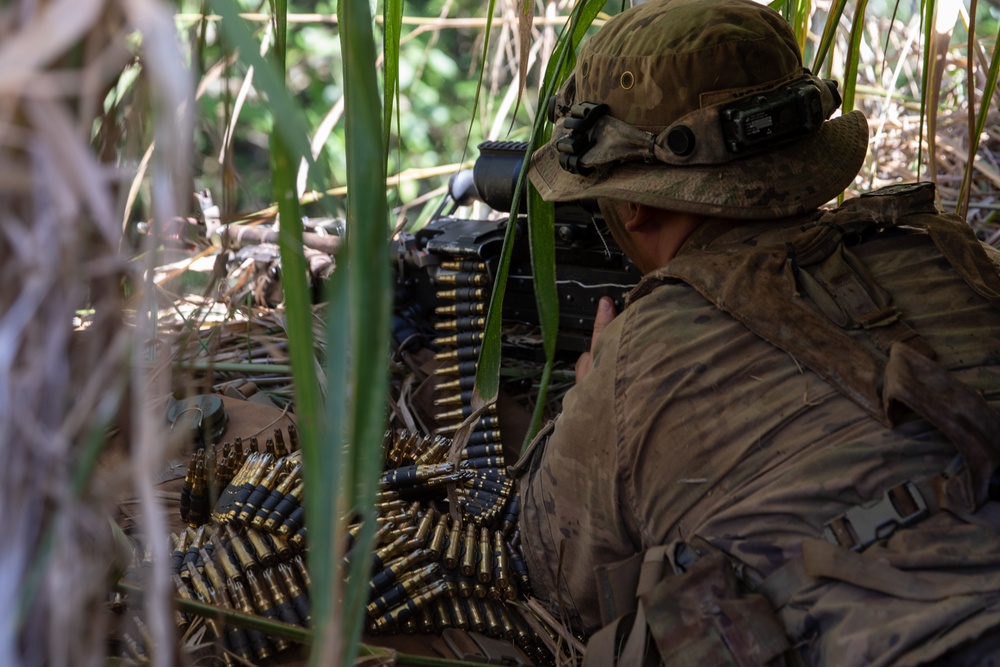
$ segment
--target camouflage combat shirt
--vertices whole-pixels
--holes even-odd
[[[600,625],[594,567],[619,561],[653,546],[700,537],[746,567],[744,578],[753,586],[801,555],[803,539],[822,538],[824,523],[854,506],[878,498],[893,485],[938,474],[955,460],[956,450],[926,422],[915,417],[890,431],[796,359],[757,336],[683,282],[665,281],[631,303],[599,336],[592,370],[567,394],[551,435],[540,436],[518,464],[522,497],[522,541],[534,591],[555,614],[588,633]],[[787,591],[777,611],[790,641],[809,665],[920,665],[1000,624],[1000,536],[995,529],[996,503],[990,503],[966,522],[943,511],[868,548],[860,557],[930,581],[942,595],[912,594],[908,599],[833,580],[804,582]],[[1000,314],[965,284],[924,233],[901,231],[880,235],[853,248],[878,283],[888,290],[905,319],[931,346],[943,366],[984,395],[995,408],[1000,402]],[[751,247],[765,226],[709,221],[696,230],[677,255],[718,241]],[[970,572],[978,577],[974,582],[960,580]]]

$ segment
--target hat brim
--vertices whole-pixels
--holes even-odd
[[[561,167],[554,139],[534,153],[529,176],[543,198],[551,202],[603,197],[636,202],[659,208],[705,215],[741,219],[758,219],[784,217],[810,211],[832,200],[851,184],[863,165],[868,145],[868,125],[862,112],[854,111],[826,122],[813,134],[769,151],[721,164],[677,166],[637,162],[620,163],[586,176],[572,174]]]

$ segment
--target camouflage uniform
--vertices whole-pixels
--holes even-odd
[[[556,614],[568,612],[571,620],[589,632],[601,624],[597,569],[657,545],[709,545],[740,565],[743,588],[763,592],[775,608],[790,640],[809,665],[921,665],[1000,625],[1000,539],[997,529],[998,506],[992,502],[964,520],[941,510],[856,554],[822,540],[826,522],[904,482],[927,480],[953,466],[957,450],[926,421],[912,417],[891,429],[795,358],[759,336],[683,282],[668,279],[671,267],[647,276],[633,294],[630,305],[601,333],[592,370],[567,396],[551,436],[539,438],[522,459],[522,536],[533,587]],[[953,375],[979,391],[994,406],[1000,404],[1000,312],[963,282],[925,233],[894,230],[852,248],[877,283],[891,293],[895,307]],[[749,249],[802,225],[800,220],[768,225],[708,221],[689,238],[673,265],[706,248]],[[801,573],[804,543],[824,554],[824,545],[851,560],[817,578]],[[813,301],[790,290],[787,303],[769,303],[777,319],[789,313],[791,300]],[[873,347],[864,329],[849,332],[857,346]],[[748,287],[747,298],[764,298]],[[795,336],[796,321],[786,325]]]
[[[533,587],[553,612],[588,633],[635,608],[667,665],[834,665],[988,664],[1000,651],[1000,505],[987,497],[999,497],[1000,462],[1000,276],[997,252],[982,247],[961,220],[935,212],[933,189],[919,188],[854,199],[832,213],[816,210],[850,185],[865,159],[868,126],[858,111],[832,118],[839,101],[835,86],[805,71],[792,30],[775,12],[749,0],[650,0],[613,18],[584,46],[573,75],[557,96],[552,140],[533,154],[530,179],[547,201],[597,197],[603,211],[608,200],[662,212],[661,225],[676,224],[682,214],[706,217],[668,264],[648,274],[632,294],[628,307],[600,334],[589,375],[567,394],[554,430],[539,437],[515,468],[522,494],[521,535]],[[608,227],[634,260],[637,238],[616,215],[606,214]],[[620,651],[621,664],[643,664],[644,633]],[[735,135],[724,121],[735,112],[748,120]],[[614,647],[616,624],[598,634]],[[758,131],[762,141],[739,142]]]

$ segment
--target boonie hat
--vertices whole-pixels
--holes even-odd
[[[828,120],[841,101],[834,82],[821,81],[803,67],[800,51],[789,24],[773,10],[750,0],[651,0],[613,17],[585,44],[574,72],[555,98],[553,113],[556,117],[552,139],[533,154],[530,178],[544,199],[558,201],[604,197],[704,215],[752,219],[782,217],[810,211],[836,197],[851,183],[865,161],[869,129],[862,113],[856,111]]]

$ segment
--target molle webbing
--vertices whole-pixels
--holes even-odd
[[[932,359],[934,354],[918,334],[905,325],[891,304],[891,296],[876,284],[865,267],[844,243],[860,241],[875,233],[902,227],[925,231],[960,277],[995,307],[1000,307],[1000,275],[969,227],[958,217],[936,213],[932,184],[890,187],[853,200],[802,227],[788,227],[787,234],[768,232],[766,245],[720,242],[686,250],[665,267],[647,276],[632,294],[632,301],[672,278],[683,281],[762,338],[795,357],[888,428],[895,424],[893,404],[897,402],[918,412],[951,439],[965,460],[970,492],[963,494],[956,488],[949,494],[956,505],[971,509],[984,500],[989,476],[1000,460],[987,428],[1000,427],[1000,416],[973,390],[956,379]],[[868,348],[848,335],[845,328],[864,329],[874,348]],[[935,392],[948,391],[962,400],[960,408],[934,399]],[[800,296],[799,289],[811,297],[814,306]]]

